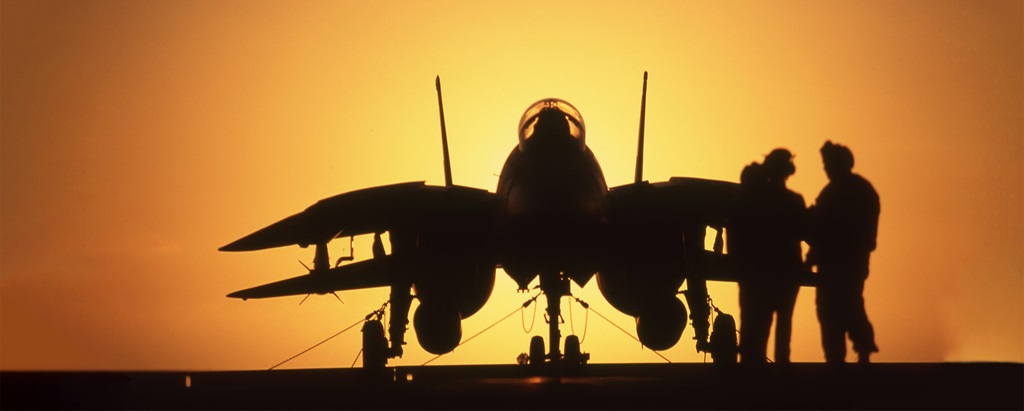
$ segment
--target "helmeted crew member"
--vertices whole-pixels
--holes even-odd
[[[795,171],[790,151],[780,148],[772,151],[759,166],[755,163],[748,166],[741,176],[742,197],[732,224],[738,237],[730,249],[739,259],[744,275],[740,280],[740,355],[742,363],[763,363],[766,359],[767,344],[773,313],[776,318],[775,362],[789,363],[793,312],[799,287],[798,277],[803,265],[801,242],[806,237],[807,213],[803,196],[786,188],[786,181]]]
[[[875,249],[880,205],[879,196],[871,184],[861,176],[852,172],[854,161],[852,153],[847,147],[827,141],[820,150],[829,183],[822,190],[811,209],[812,223],[808,264],[817,266],[819,281],[816,294],[817,313],[820,322],[823,347],[827,363],[845,363],[847,334],[853,343],[853,349],[859,354],[859,362],[869,362],[870,355],[878,351],[874,338],[874,332],[866,314],[863,297],[864,283],[868,276],[870,253]]]

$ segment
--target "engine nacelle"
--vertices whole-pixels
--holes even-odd
[[[433,218],[417,227],[409,239],[412,258],[412,285],[421,304],[428,305],[443,304],[454,307],[463,318],[468,318],[479,310],[490,297],[495,281],[495,262],[489,253],[492,233],[491,220],[485,215],[462,215],[459,209],[445,209]],[[447,194],[459,194],[455,191]]]
[[[664,350],[672,347],[678,342],[685,328],[687,320],[687,311],[682,301],[672,295],[672,297],[656,299],[642,309],[637,317],[637,329],[638,337],[645,346],[654,350]]]
[[[603,271],[597,275],[598,286],[607,301],[619,311],[636,318],[638,336],[644,345],[655,350],[669,349],[677,343],[687,323],[687,311],[685,305],[674,295],[679,286],[680,281],[666,275],[658,277],[652,276],[639,276],[632,278],[621,273],[610,274]]]
[[[599,289],[607,301],[619,311],[634,317],[638,316],[648,303],[649,305],[653,300],[673,297],[681,286],[685,278],[682,273],[682,269],[674,270],[670,268],[654,269],[644,269],[640,268],[628,271],[621,268],[609,268],[597,274],[597,281]]]
[[[418,341],[422,348],[428,352],[439,355],[450,352],[460,343],[462,335],[461,323],[462,319],[457,309],[447,304],[431,304],[421,303],[414,313],[413,323],[417,336]]]
[[[637,239],[609,253],[607,267],[597,274],[598,286],[606,300],[618,310],[637,319],[637,331],[643,345],[656,350],[663,350],[671,347],[677,343],[687,323],[687,309],[676,296],[686,277],[687,269],[681,231],[672,226],[660,227],[653,225],[648,227],[629,227],[621,233],[623,238],[633,238]]]
[[[417,273],[413,286],[417,297],[422,304],[433,305],[446,305],[454,307],[463,319],[472,316],[484,305],[493,291],[496,273],[494,266],[475,264],[450,264],[430,265],[422,269]]]
[[[643,215],[638,217],[618,221],[613,224],[612,237],[617,244],[608,248],[605,258],[606,263],[598,275],[598,279],[602,292],[615,307],[625,313],[636,316],[636,305],[657,294],[675,293],[683,283],[687,270],[682,225],[662,223],[650,216]]]

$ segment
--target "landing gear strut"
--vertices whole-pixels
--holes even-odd
[[[570,280],[563,273],[556,271],[545,271],[540,274],[540,290],[545,294],[547,301],[546,315],[549,327],[548,353],[544,355],[544,339],[540,336],[533,336],[530,343],[529,364],[534,365],[544,364],[546,360],[552,363],[564,362],[576,364],[584,364],[589,358],[589,354],[580,353],[579,337],[571,335],[566,338],[566,346],[564,355],[560,350],[561,336],[559,328],[561,321],[560,301],[563,296],[570,296]]]
[[[549,351],[547,357],[550,361],[554,362],[561,359],[561,353],[559,350],[561,334],[559,329],[560,319],[560,305],[561,297],[569,295],[570,286],[569,279],[557,271],[547,271],[540,274],[540,283],[541,291],[545,294],[547,301],[547,306],[546,310],[548,315],[549,333]]]

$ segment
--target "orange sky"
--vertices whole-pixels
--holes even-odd
[[[341,293],[345,305],[326,295],[298,305],[300,297],[242,302],[224,297],[228,292],[300,274],[313,252],[295,247],[248,253],[220,253],[215,249],[330,195],[377,185],[420,180],[443,185],[434,77],[441,75],[455,183],[493,190],[504,159],[516,142],[515,125],[529,104],[544,97],[562,97],[583,112],[588,140],[612,186],[632,181],[642,72],[650,71],[644,177],[655,182],[682,175],[736,181],[743,166],[782,145],[796,153],[797,172],[789,184],[811,204],[826,181],[817,151],[826,138],[849,145],[856,156],[855,170],[871,180],[883,199],[879,238],[865,295],[881,349],[877,361],[1024,361],[1024,68],[1022,8],[1020,1],[549,2],[5,1],[0,5],[2,110],[0,324],[0,369],[259,369],[269,367],[360,320],[387,299],[386,288]],[[544,327],[540,308],[531,334],[522,330],[534,319],[532,307],[431,364],[510,363]],[[590,315],[583,347],[596,362],[663,362],[594,314]],[[804,288],[797,303],[793,347],[794,361],[823,361],[811,289]],[[290,367],[348,367],[359,352],[360,334],[355,329],[286,365]],[[489,305],[462,325],[467,337],[514,311],[526,298],[502,272]],[[608,306],[592,284],[572,291],[623,328],[635,333],[631,319]],[[699,361],[688,326],[680,344],[662,353],[674,362]],[[721,309],[738,316],[735,285],[717,283],[710,292]],[[430,359],[410,335],[405,357],[391,364],[414,366]],[[562,331],[583,333],[585,313],[577,304]],[[356,239],[356,257],[369,257],[369,239]],[[347,253],[347,241],[332,243],[332,255]]]

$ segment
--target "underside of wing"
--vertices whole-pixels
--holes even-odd
[[[722,255],[706,249],[702,257],[702,265],[704,278],[709,281],[728,282],[738,282],[744,279],[744,273],[738,262],[727,255]],[[800,286],[811,287],[816,287],[819,281],[818,276],[807,268],[803,268],[795,274],[794,282]]]
[[[226,297],[246,299],[252,298],[257,299],[295,295],[322,294],[338,291],[388,286],[391,282],[392,262],[392,256],[384,256],[321,271],[315,271],[308,274],[258,286],[228,294]]]

